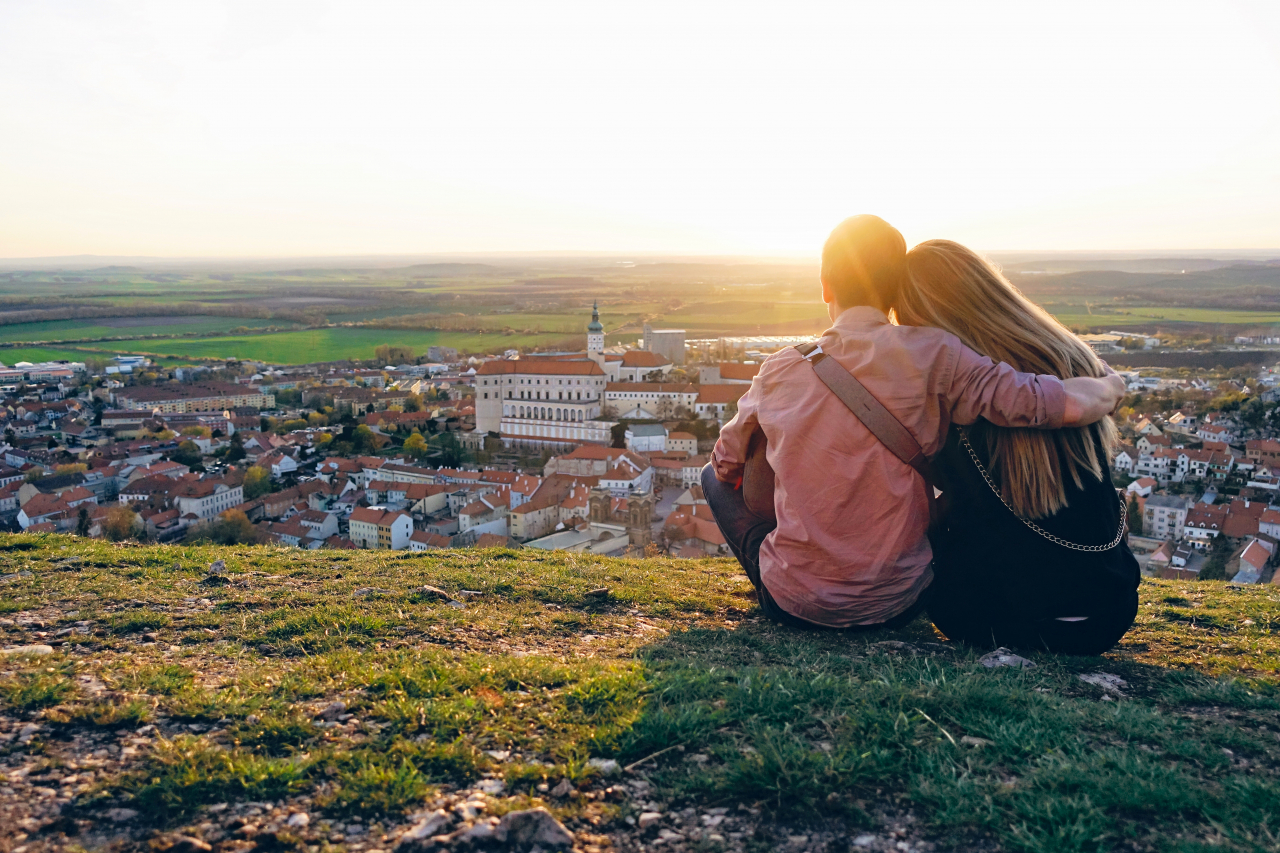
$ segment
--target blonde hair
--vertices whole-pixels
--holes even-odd
[[[907,252],[907,276],[893,309],[900,324],[936,327],[952,333],[973,350],[1024,372],[1053,375],[1063,378],[1104,375],[1104,367],[1092,350],[1048,313],[1030,301],[988,261],[959,243],[932,239]],[[981,420],[968,429],[972,443],[986,449],[992,477],[1000,485],[1003,497],[1016,514],[1032,519],[1052,515],[1067,505],[1065,482],[1068,476],[1079,489],[1085,473],[1100,481],[1119,436],[1110,417],[1090,426],[1049,431],[1021,428],[999,428]]]

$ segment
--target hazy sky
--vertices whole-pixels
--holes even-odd
[[[910,242],[944,236],[988,249],[1164,249],[1280,247],[1280,2],[1260,2],[847,2],[459,2],[48,2],[0,0],[0,257],[92,254],[211,256],[566,250],[813,253],[837,220],[872,211],[899,225]]]

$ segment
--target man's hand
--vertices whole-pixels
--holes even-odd
[[[1066,403],[1063,423],[1063,427],[1073,427],[1084,426],[1097,422],[1115,410],[1126,391],[1124,380],[1114,372],[1101,378],[1079,377],[1067,379],[1063,382],[1066,394]]]

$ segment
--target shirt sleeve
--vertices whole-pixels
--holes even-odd
[[[758,375],[753,381],[749,390],[738,401],[737,413],[720,431],[712,456],[711,462],[717,478],[722,482],[740,485],[747,457],[748,444],[754,431],[759,428],[758,413],[759,400],[762,395],[760,379]]]
[[[1054,376],[1019,372],[1007,363],[998,363],[957,342],[954,368],[943,393],[952,422],[967,426],[982,417],[998,426],[1061,429],[1065,413],[1066,399],[1065,388],[1061,380]]]

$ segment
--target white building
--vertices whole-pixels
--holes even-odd
[[[615,423],[601,418],[610,373],[603,352],[603,329],[598,319],[598,312],[593,310],[593,319],[588,328],[588,349],[586,353],[526,356],[516,359],[486,361],[476,370],[475,381],[476,431],[496,433],[505,439],[600,443],[607,444],[612,440],[611,430]]]
[[[1145,510],[1144,531],[1147,536],[1160,539],[1179,539],[1183,537],[1188,508],[1184,498],[1164,495],[1154,495],[1146,499]]]
[[[359,548],[369,549],[402,550],[408,547],[413,530],[412,518],[408,514],[401,512],[389,511],[382,507],[358,507],[350,515],[349,538]]]
[[[625,433],[625,442],[626,448],[636,453],[657,452],[666,452],[667,446],[668,430],[661,424],[636,424],[629,427]]]

